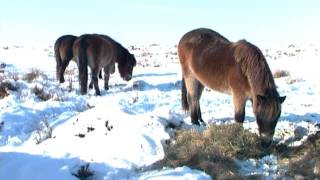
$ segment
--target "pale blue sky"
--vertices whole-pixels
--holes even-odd
[[[124,45],[157,43],[164,44],[176,44],[184,33],[197,27],[206,27],[215,30],[230,40],[235,41],[244,38],[253,43],[259,45],[298,42],[311,42],[316,43],[320,42],[320,0],[314,0],[202,0],[138,0],[64,0],[0,0],[0,45],[12,44],[21,45],[52,45],[59,36],[66,34],[80,35],[84,33],[102,33],[110,36]]]

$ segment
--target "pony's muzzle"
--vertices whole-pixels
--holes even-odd
[[[273,135],[265,134],[261,133],[260,135],[261,141],[261,146],[266,149],[270,147],[272,145],[273,139]]]
[[[64,76],[61,76],[59,81],[60,83],[64,83],[65,81],[66,80],[62,77]]]
[[[132,79],[132,75],[126,75],[123,79],[127,81],[131,80]]]

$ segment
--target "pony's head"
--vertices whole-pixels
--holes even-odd
[[[266,94],[268,95],[257,95],[255,99],[253,101],[253,108],[254,114],[255,114],[261,140],[262,140],[261,145],[265,148],[269,147],[272,143],[273,137],[275,130],[276,125],[281,114],[281,105],[284,101],[286,97],[281,97],[277,94],[278,95],[272,95]]]
[[[132,75],[133,69],[136,64],[136,60],[134,55],[128,52],[123,55],[121,59],[121,60],[118,61],[118,69],[121,77],[126,81],[128,81],[132,79]]]

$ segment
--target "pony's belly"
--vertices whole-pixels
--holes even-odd
[[[202,84],[212,90],[227,94],[231,94],[231,89],[230,89],[228,81],[226,79],[222,78],[215,77],[215,78],[197,78]],[[210,77],[214,77],[215,76],[212,76]]]
[[[220,85],[221,86],[214,86],[211,85],[207,86],[209,89],[220,92],[220,93],[229,94],[230,96],[231,92],[231,91],[229,87],[225,87]]]

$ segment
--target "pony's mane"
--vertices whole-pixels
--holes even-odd
[[[234,57],[238,64],[239,63],[242,71],[247,77],[250,85],[255,94],[267,96],[278,97],[278,93],[276,90],[276,86],[270,69],[263,54],[259,48],[245,40],[241,40],[237,42],[233,43],[232,42]]]
[[[114,44],[117,50],[117,54],[118,60],[122,62],[122,63],[126,63],[127,60],[130,60],[130,63],[135,66],[136,65],[136,61],[135,58],[126,58],[131,55],[129,51],[118,42],[113,39],[110,37],[106,35],[101,34],[99,35],[105,39],[105,40],[110,41]]]

